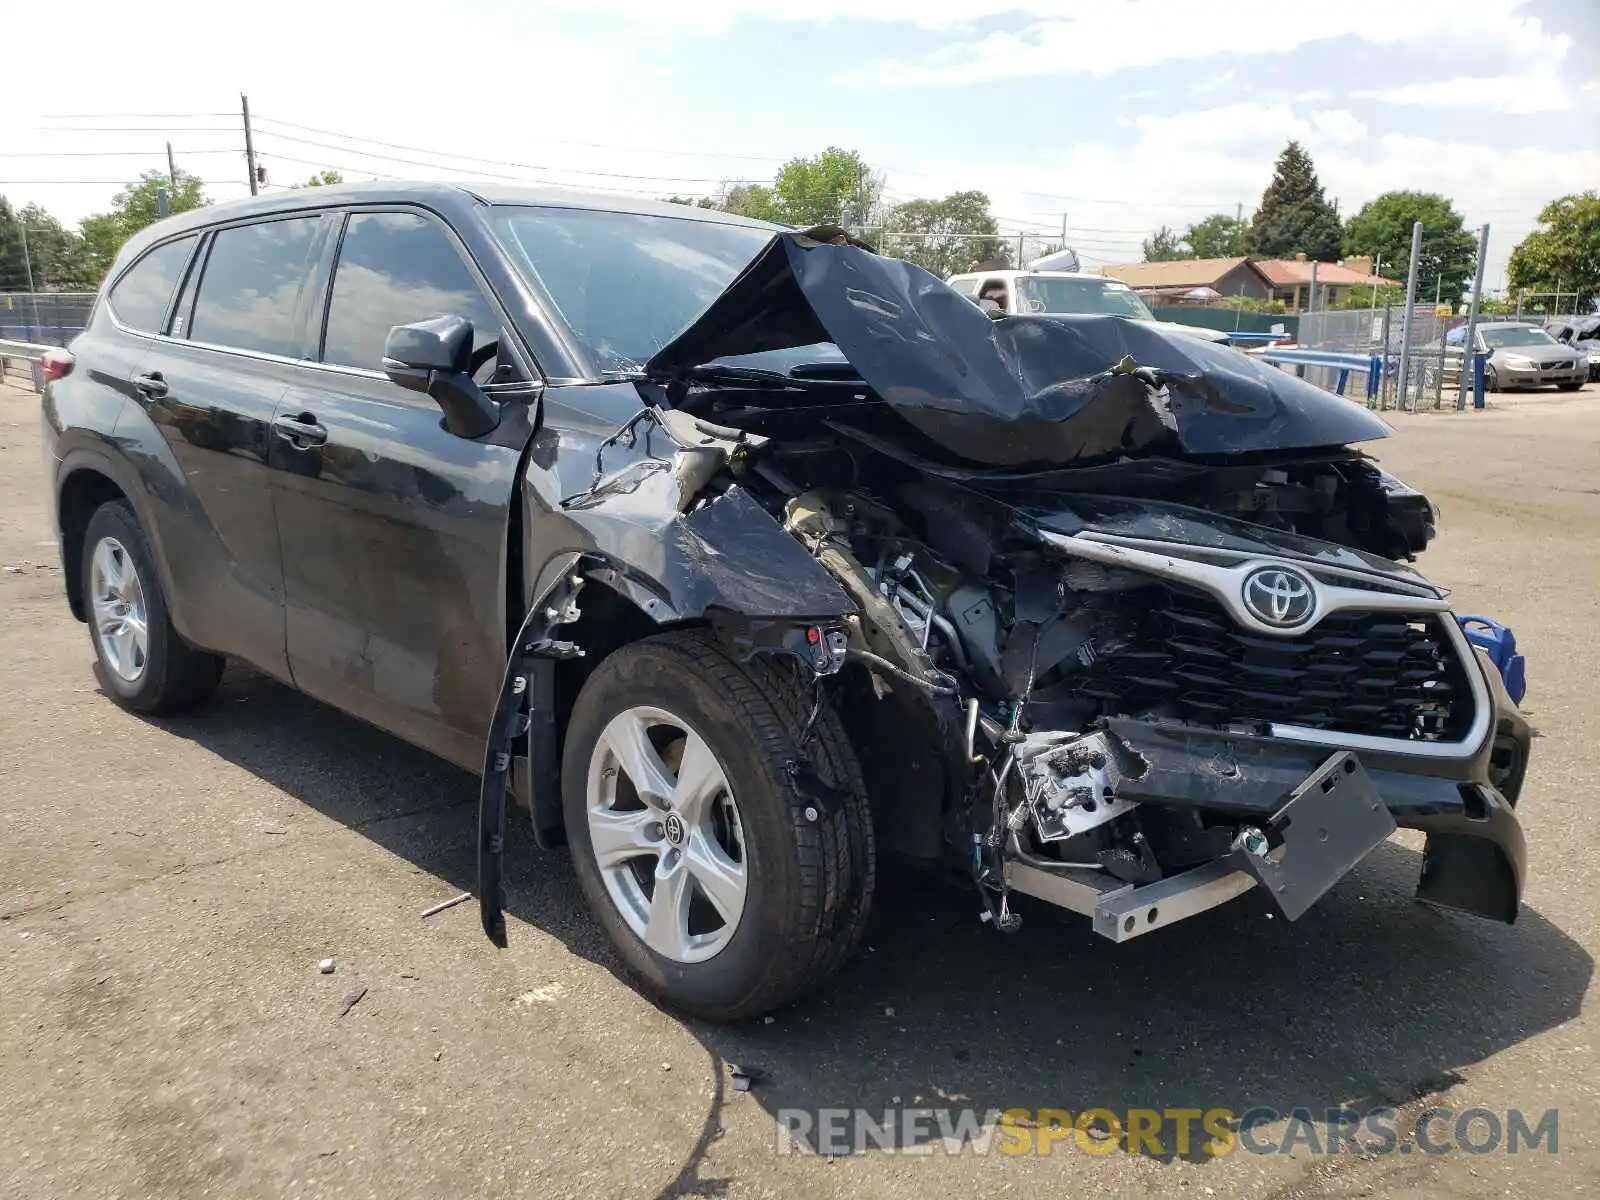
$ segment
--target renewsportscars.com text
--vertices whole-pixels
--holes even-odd
[[[955,1154],[1048,1155],[1061,1152],[1099,1156],[1121,1152],[1156,1156],[1211,1157],[1243,1152],[1261,1155],[1515,1154],[1559,1151],[1559,1111],[1427,1108],[1412,1121],[1394,1109],[1297,1109],[1284,1113],[1269,1108],[1051,1109],[978,1110],[957,1108],[899,1107],[873,1111],[852,1108],[778,1109],[775,1152],[840,1156],[878,1151],[910,1155]]]

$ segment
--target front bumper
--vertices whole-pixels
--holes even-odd
[[[1428,834],[1417,898],[1430,903],[1509,923],[1517,916],[1526,870],[1526,844],[1511,801],[1488,779],[1494,739],[1473,760],[1449,767],[1377,754],[1362,755],[1268,738],[1253,738],[1112,719],[1107,731],[1149,766],[1138,780],[1123,779],[1116,796],[1138,804],[1198,809],[1272,831],[1278,844],[1269,855],[1239,844],[1219,858],[1148,884],[1131,885],[1103,872],[1069,869],[1025,853],[1015,841],[1004,872],[1008,888],[1091,917],[1096,933],[1119,942],[1177,923],[1263,885],[1286,918],[1295,920],[1398,826]],[[1521,720],[1503,712],[1495,723],[1498,738]],[[1510,730],[1526,755],[1526,726]],[[1420,764],[1435,774],[1414,774]]]
[[[1496,368],[1499,384],[1504,387],[1534,387],[1584,381],[1589,376],[1589,366],[1585,361],[1554,369],[1526,368],[1512,368],[1497,363]]]

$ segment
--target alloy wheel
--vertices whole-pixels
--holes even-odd
[[[148,665],[149,639],[147,602],[142,580],[125,546],[114,537],[103,537],[96,546],[91,561],[91,605],[97,640],[105,663],[122,680],[133,684],[140,679]]]
[[[725,772],[706,740],[683,720],[660,708],[636,706],[617,714],[606,724],[592,754],[585,788],[590,845],[608,894],[631,931],[657,954],[679,963],[704,962],[725,948],[739,925],[749,889],[749,869],[742,821]]]

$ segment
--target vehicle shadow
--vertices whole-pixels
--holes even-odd
[[[1561,930],[1525,906],[1515,927],[1437,911],[1411,900],[1420,862],[1418,851],[1393,840],[1379,848],[1298,923],[1283,921],[1259,892],[1174,928],[1118,946],[1092,935],[1085,921],[1024,898],[1022,931],[1001,936],[979,922],[975,895],[891,866],[884,869],[865,949],[827,990],[765,1021],[727,1025],[684,1019],[715,1059],[760,1071],[751,1095],[778,1120],[786,1110],[865,1109],[877,1118],[902,1105],[978,1110],[1191,1109],[1272,1110],[1395,1107],[1449,1085],[1457,1070],[1576,1017],[1594,967],[1589,955]],[[217,702],[229,711],[157,722],[266,780],[463,892],[475,888],[476,778],[259,676],[233,670]],[[512,836],[508,859],[507,914],[561,939],[571,950],[620,974],[620,966],[581,904],[565,852],[540,852],[527,836]],[[720,1085],[700,1145],[667,1195],[695,1191],[699,1156],[717,1127]],[[1198,1122],[1187,1158],[1205,1162]],[[1169,1131],[1158,1158],[1177,1156]],[[882,1144],[904,1143],[891,1128]],[[925,1127],[911,1141],[939,1136]]]

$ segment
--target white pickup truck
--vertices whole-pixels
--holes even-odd
[[[1109,277],[1072,272],[1010,269],[951,275],[947,280],[948,285],[977,302],[991,296],[1005,312],[1016,314],[1078,313],[1120,315],[1177,333],[1212,342],[1228,342],[1229,334],[1210,328],[1158,320],[1137,293],[1125,283]]]

